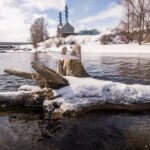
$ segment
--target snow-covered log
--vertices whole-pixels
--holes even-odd
[[[44,102],[44,108],[49,111],[55,113],[53,114],[58,113],[63,116],[73,116],[77,114],[82,114],[90,112],[96,110],[111,110],[115,111],[117,110],[126,111],[130,111],[134,112],[139,111],[150,111],[150,86],[144,85],[137,85],[139,84],[131,85],[108,81],[104,81],[91,78],[84,78],[66,77],[70,85],[61,89],[53,91],[55,96],[59,96],[59,97],[51,101],[50,102],[47,98]]]
[[[27,101],[31,98],[32,92],[28,91],[18,91],[16,92],[1,92],[0,95],[0,104],[4,104],[17,105],[21,105],[19,104],[24,105],[26,101]]]
[[[18,105],[27,106],[32,106],[30,105],[34,106],[32,107],[37,106],[37,105],[42,107],[43,105],[44,100],[47,98],[50,100],[54,99],[55,98],[53,93],[51,89],[47,89],[47,88],[42,89],[36,86],[25,85],[21,86],[18,90],[19,91],[7,92],[0,92],[0,107],[4,105],[5,104],[10,106],[14,105],[13,106]]]

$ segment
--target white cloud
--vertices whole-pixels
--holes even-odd
[[[1,0],[0,5],[0,41],[20,41],[27,38],[28,28],[28,24],[24,24],[26,16],[27,18],[27,13],[25,13],[20,9],[14,6],[16,5],[15,0],[8,0],[6,3],[6,0]]]
[[[23,0],[23,5],[26,7],[32,8],[36,8],[43,11],[45,10],[52,9],[63,10],[65,6],[66,0]]]
[[[0,0],[0,42],[6,42],[6,41],[10,42],[17,41],[17,42],[26,41],[28,40],[30,35],[29,33],[29,29],[32,22],[37,18],[43,16],[46,18],[49,24],[50,25],[48,30],[51,31],[50,34],[51,36],[55,35],[54,32],[54,26],[56,25],[56,21],[50,18],[45,14],[38,14],[35,12],[30,11],[29,9],[27,10],[22,7],[22,4],[19,3],[19,0]]]
[[[119,4],[111,3],[110,5],[106,10],[102,11],[101,11],[97,14],[96,15],[87,17],[82,19],[77,22],[81,23],[89,23],[97,21],[106,19],[111,18],[120,18],[122,15],[122,8]]]

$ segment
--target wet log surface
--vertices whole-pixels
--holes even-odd
[[[51,69],[42,64],[36,63],[37,62],[33,62],[31,63],[32,67],[32,68],[36,69],[35,70],[45,82],[45,87],[48,88],[57,89],[67,86],[69,86],[69,84],[67,80]]]
[[[34,73],[23,71],[12,69],[5,69],[4,72],[10,74],[10,75],[14,75],[20,77],[22,77],[28,79],[32,79],[32,74]]]
[[[34,69],[35,69],[36,73],[34,73],[23,71],[12,69],[5,69],[4,72],[9,74],[12,75],[18,76],[21,77],[28,79],[30,79],[34,80],[35,83],[42,88],[47,88],[58,89],[69,85],[68,81],[60,75],[54,71],[42,64],[40,64],[36,62],[32,62],[31,64]]]

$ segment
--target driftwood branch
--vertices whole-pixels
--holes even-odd
[[[45,65],[34,62],[31,63],[32,67],[33,68],[34,68],[36,72],[37,72],[41,79],[42,78],[45,82],[45,87],[47,88],[58,89],[69,85],[68,81],[64,78],[54,71],[45,66]]]
[[[58,89],[69,85],[68,81],[64,78],[58,74],[54,71],[45,66],[45,65],[34,62],[31,63],[32,67],[36,70],[36,73],[34,73],[23,71],[12,69],[5,69],[4,72],[9,74],[12,75],[18,76],[21,77],[28,79],[32,79],[36,84],[42,88],[47,88]]]
[[[5,69],[4,72],[10,74],[10,75],[14,75],[20,77],[22,77],[28,79],[32,79],[32,74],[34,73],[23,71],[21,71],[13,69]]]

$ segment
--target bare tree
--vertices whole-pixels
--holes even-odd
[[[38,43],[46,40],[50,37],[49,36],[47,28],[48,28],[48,24],[45,18],[43,17],[39,17],[41,18],[36,19],[32,25],[31,24],[30,32],[31,40],[33,44],[33,45],[36,49]]]
[[[150,16],[150,0],[122,0],[122,6],[125,8],[126,12],[126,17],[122,19],[121,24],[122,22],[127,29],[127,33],[128,32],[130,36],[132,31],[132,34],[135,29],[138,34],[138,38],[137,39],[139,44],[141,45],[141,42],[146,38],[143,36],[147,35],[145,34],[145,30],[149,31],[150,21],[149,14]],[[125,19],[126,18],[128,19]]]
[[[131,15],[133,11],[133,7],[131,5],[131,0],[121,0],[120,3],[125,9],[124,8],[125,12],[125,13],[122,20],[121,20],[120,24],[124,30],[125,32],[126,30],[126,34],[127,42],[128,44],[131,38],[130,35],[130,33],[132,29],[132,15]]]

